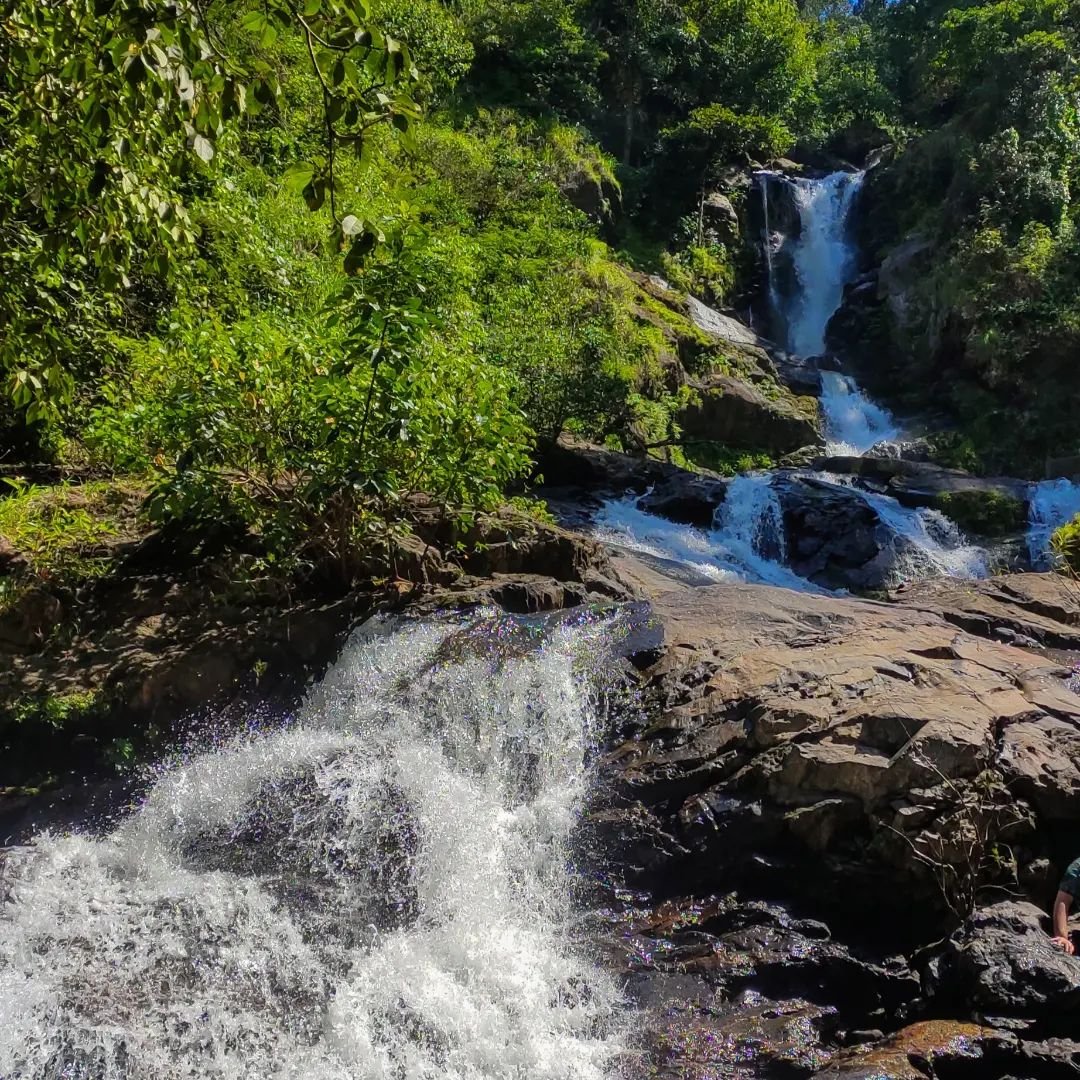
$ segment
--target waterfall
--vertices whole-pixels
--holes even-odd
[[[939,511],[929,508],[908,508],[891,497],[852,487],[876,512],[879,519],[894,537],[890,552],[892,559],[892,584],[897,585],[905,582],[940,576],[980,579],[990,575],[989,556],[986,550],[971,543],[956,524]],[[836,477],[826,476],[829,482],[836,482]]]
[[[1029,557],[1033,566],[1046,567],[1049,563],[1051,537],[1056,530],[1080,514],[1080,483],[1062,478],[1033,484],[1029,488],[1029,524],[1027,537]]]
[[[788,314],[789,350],[798,355],[810,357],[823,354],[826,349],[826,330],[829,321],[842,302],[844,286],[854,277],[858,265],[855,251],[849,240],[849,214],[863,181],[863,173],[836,172],[820,180],[789,179],[800,217],[801,233],[793,252],[793,262],[799,285],[799,291]]]
[[[622,1046],[617,988],[575,947],[568,842],[590,778],[586,765],[601,726],[600,692],[616,631],[610,619],[584,614],[546,624],[487,614],[466,625],[430,622],[394,632],[375,624],[357,635],[287,729],[247,735],[164,769],[136,812],[105,837],[44,835],[0,866],[0,1074],[5,1080],[65,1077],[107,1080],[280,1077],[308,1080],[482,1080],[602,1080]]]
[[[602,542],[686,567],[710,582],[745,581],[814,592],[825,592],[785,566],[787,554],[782,510],[768,474],[743,474],[732,481],[711,529],[701,530],[671,522],[640,509],[634,496],[607,502],[594,519],[594,533]]]
[[[889,412],[869,399],[852,378],[836,372],[822,372],[821,408],[825,426],[827,452],[834,456],[860,456],[877,444],[897,439],[899,432]]]
[[[800,234],[786,243],[797,288],[786,302],[775,284],[776,273],[770,235],[765,236],[770,302],[787,327],[787,348],[795,354],[810,357],[825,353],[827,324],[842,303],[845,286],[853,279],[858,266],[857,254],[851,240],[849,219],[865,174],[837,172],[818,180],[778,177],[787,185],[799,216]],[[896,439],[900,432],[888,411],[870,400],[851,377],[834,372],[822,372],[821,406],[829,454],[859,456],[880,442]],[[769,178],[763,175],[760,181],[764,204],[767,209]]]

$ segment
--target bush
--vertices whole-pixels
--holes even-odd
[[[1051,550],[1056,559],[1065,567],[1075,573],[1080,574],[1080,515],[1059,529],[1053,534],[1051,541]]]

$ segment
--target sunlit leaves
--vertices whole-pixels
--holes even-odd
[[[333,151],[350,145],[367,154],[365,135],[372,126],[392,123],[405,134],[418,114],[410,92],[418,77],[405,49],[368,23],[368,6],[360,0],[307,0],[302,4],[271,0],[254,7],[232,0],[162,6],[150,0],[67,0],[54,4],[9,0],[0,25],[0,267],[7,288],[0,295],[0,372],[33,370],[29,357],[45,371],[63,370],[73,333],[82,332],[71,317],[69,295],[76,282],[89,285],[103,299],[121,290],[136,273],[167,277],[197,237],[183,202],[193,176],[218,166],[218,141],[228,126],[280,101],[275,67],[260,56],[284,36],[300,34],[310,45],[312,62],[320,79],[330,75],[325,103],[328,158],[321,164],[298,164],[285,178],[314,211],[334,200]],[[27,378],[9,386],[11,400],[28,415],[55,416],[70,387],[60,378]]]

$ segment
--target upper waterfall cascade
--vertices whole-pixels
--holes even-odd
[[[849,216],[863,181],[863,173],[836,172],[818,181],[797,178],[787,181],[792,185],[794,201],[799,213],[801,232],[793,253],[793,261],[800,288],[792,301],[788,314],[788,349],[795,354],[809,357],[823,354],[826,350],[826,334],[828,323],[842,303],[844,286],[851,281],[857,270],[857,257],[849,238]]]
[[[828,324],[842,303],[845,287],[853,280],[858,268],[857,253],[852,239],[850,220],[865,174],[840,171],[818,180],[763,174],[758,178],[762,188],[766,228],[765,247],[770,301],[786,329],[786,346],[790,352],[807,357],[825,354]],[[895,440],[900,433],[888,410],[870,400],[851,377],[834,372],[823,372],[822,413],[829,454],[861,455],[879,443]],[[780,239],[789,246],[796,288],[785,298],[775,284],[776,239],[768,225],[768,189],[771,182],[785,184],[799,219],[798,237]]]
[[[489,614],[466,626],[429,622],[390,634],[377,626],[359,635],[309,698],[293,726],[196,755],[162,774],[138,810],[105,837],[42,835],[3,866],[8,899],[0,912],[0,1075],[6,1080],[66,1077],[107,1080],[278,1077],[371,1080],[602,1080],[621,1047],[618,988],[574,946],[569,837],[590,780],[586,763],[603,722],[600,693],[617,631],[611,617],[585,615],[545,628]]]

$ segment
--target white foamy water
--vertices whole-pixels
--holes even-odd
[[[825,430],[827,453],[832,456],[861,456],[877,444],[897,440],[899,431],[890,413],[867,397],[851,377],[835,372],[822,372],[822,384],[821,407]]]
[[[1029,525],[1027,537],[1030,561],[1037,567],[1048,565],[1051,537],[1056,530],[1080,514],[1080,484],[1063,478],[1032,484],[1029,490]]]
[[[608,502],[594,519],[594,533],[601,541],[644,554],[673,561],[689,568],[714,581],[743,581],[769,584],[805,591],[823,591],[785,566],[786,550],[782,511],[768,474],[745,474],[732,481],[723,504],[719,507],[713,528],[705,531],[674,523],[640,509],[634,497]]]
[[[800,287],[788,316],[790,351],[805,357],[823,354],[826,348],[826,327],[841,304],[845,285],[853,279],[857,270],[857,257],[848,237],[848,216],[863,181],[863,173],[836,172],[819,180],[797,178],[789,179],[800,215],[801,233],[792,257]]]
[[[854,278],[858,268],[857,254],[851,238],[849,217],[864,178],[862,173],[836,172],[821,179],[788,178],[772,175],[772,179],[788,185],[799,215],[800,233],[792,247],[792,261],[799,288],[785,310],[789,351],[804,357],[825,354],[827,325],[842,303],[845,286]],[[871,401],[850,376],[828,371],[822,373],[821,407],[828,454],[858,457],[877,444],[897,439],[900,433],[889,411]],[[774,241],[768,230],[764,241],[771,304],[783,305],[774,284]],[[762,177],[761,190],[767,219],[769,177]]]
[[[842,485],[856,491],[876,512],[880,520],[896,539],[887,555],[892,559],[891,584],[898,585],[905,582],[940,576],[980,579],[990,575],[989,553],[983,548],[971,543],[956,524],[939,511],[929,508],[907,508],[891,497],[867,491],[847,483]],[[822,473],[821,478],[836,485],[840,478]]]
[[[611,627],[598,619],[544,631],[490,615],[485,630],[429,622],[390,634],[374,628],[353,640],[289,729],[245,738],[164,771],[137,812],[104,838],[42,836],[2,866],[7,895],[0,912],[0,1077],[118,1079],[285,1077],[309,1080],[602,1080],[620,1049],[617,988],[574,946],[568,842],[589,781],[585,762],[601,723],[596,688]]]

